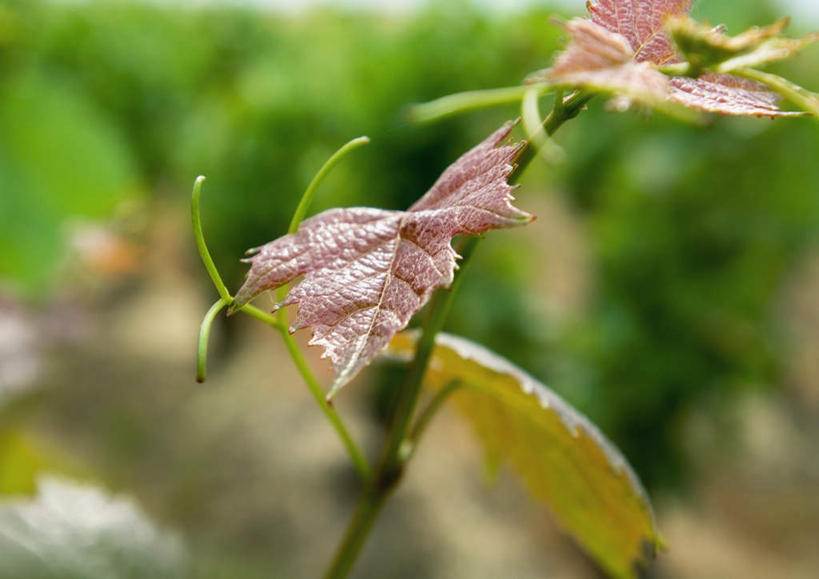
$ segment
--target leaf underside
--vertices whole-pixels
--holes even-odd
[[[313,334],[310,344],[323,346],[334,367],[335,380],[328,398],[350,380],[384,348],[392,338],[428,300],[433,290],[452,283],[457,256],[450,244],[452,237],[459,234],[477,234],[489,230],[528,223],[533,217],[511,205],[513,187],[506,183],[522,144],[503,144],[515,123],[507,123],[451,165],[424,196],[405,212],[365,208],[333,209],[306,220],[296,232],[249,251],[251,268],[244,284],[237,294],[235,308],[239,308],[263,291],[276,288],[304,276],[276,308],[298,303],[298,314],[290,331],[312,326]]]
[[[484,448],[491,463],[506,462],[520,475],[531,493],[549,506],[558,523],[614,577],[636,577],[636,568],[644,563],[646,555],[653,555],[659,540],[649,500],[638,479],[622,455],[591,422],[545,386],[506,360],[470,341],[446,334],[438,334],[432,360],[425,378],[425,387],[439,389],[456,380],[463,385],[452,396],[452,401],[473,427]],[[409,331],[398,334],[390,344],[386,354],[401,359],[411,359],[418,333]]]

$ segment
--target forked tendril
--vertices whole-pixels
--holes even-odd
[[[294,362],[313,396],[341,439],[360,477],[366,482],[371,478],[371,467],[345,427],[338,414],[327,403],[322,389],[306,362],[298,346],[289,333],[283,308],[279,310],[275,317],[249,304],[235,310],[233,297],[228,291],[218,271],[207,247],[202,229],[200,213],[200,200],[202,185],[205,180],[205,176],[198,176],[194,184],[191,202],[191,219],[193,232],[200,257],[220,297],[209,309],[201,322],[197,351],[197,365],[196,378],[198,382],[204,382],[206,375],[207,350],[212,325],[219,312],[227,306],[230,313],[240,311],[265,323],[279,331]],[[297,230],[318,187],[332,168],[349,152],[369,142],[369,137],[363,136],[352,140],[345,144],[326,161],[313,179],[300,200],[290,224],[290,232]],[[279,293],[286,292],[286,288],[282,288]]]

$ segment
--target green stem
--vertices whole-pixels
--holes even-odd
[[[366,136],[362,136],[351,140],[344,145],[333,154],[324,164],[316,174],[305,191],[292,217],[288,230],[289,234],[295,233],[306,214],[310,204],[319,186],[330,171],[350,152],[360,147],[369,143],[370,139]]]
[[[325,579],[344,579],[350,572],[375,520],[389,495],[387,492],[379,492],[377,488],[370,487],[365,489],[359,501],[356,506],[355,511],[339,548],[328,570],[325,575]]]
[[[203,318],[200,328],[197,351],[197,364],[196,381],[200,383],[204,382],[206,378],[206,371],[207,349],[212,325],[216,316],[232,299],[221,298],[212,305]]]
[[[458,113],[487,107],[520,102],[527,91],[534,90],[540,95],[545,94],[554,88],[550,84],[543,84],[519,86],[455,93],[426,103],[411,106],[409,113],[410,117],[414,122],[431,122]]]
[[[453,380],[436,392],[432,399],[428,402],[425,408],[421,411],[412,428],[408,436],[409,447],[408,445],[405,461],[410,459],[432,419],[440,409],[449,396],[464,384],[457,380]]]
[[[239,311],[243,312],[259,320],[275,329],[280,331],[286,329],[276,317],[256,307],[246,303]]]
[[[433,298],[427,318],[405,383],[402,388],[394,417],[387,438],[380,468],[380,475],[387,480],[400,478],[404,463],[402,459],[402,446],[406,437],[416,407],[424,377],[435,347],[435,337],[442,329],[472,257],[482,238],[478,237],[468,237],[460,249],[462,259],[458,272],[449,290],[438,291]]]
[[[202,185],[206,178],[200,175],[196,178],[192,192],[191,209],[191,218],[194,236],[200,257],[220,297],[228,303],[232,303],[233,299],[230,295],[214,263],[206,244],[203,233],[200,215],[200,200]]]
[[[559,106],[556,102],[551,112],[543,122],[542,125],[546,135],[551,136],[567,121],[577,116],[582,110],[585,105],[595,96],[593,92],[577,91],[562,100]],[[531,147],[526,147],[518,157],[516,166],[509,179],[510,184],[518,182],[529,165],[536,155],[536,151]]]
[[[532,147],[550,164],[560,164],[565,158],[565,151],[551,139],[544,129],[539,109],[539,100],[540,96],[536,90],[528,90],[522,99],[521,116],[523,128]],[[561,96],[556,93],[554,103],[555,110],[563,107]]]
[[[313,374],[300,349],[286,327],[279,325],[278,329],[289,352],[299,372],[316,402],[341,439],[365,487],[369,483],[372,477],[372,468],[352,438],[336,410],[327,404],[323,390]]]

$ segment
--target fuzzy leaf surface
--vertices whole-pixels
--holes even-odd
[[[452,237],[459,234],[478,234],[485,231],[528,223],[533,217],[511,205],[513,187],[506,183],[522,145],[503,144],[515,124],[507,123],[447,168],[430,190],[406,211],[359,208],[329,210],[304,221],[297,232],[249,251],[251,267],[246,280],[236,297],[235,310],[266,289],[274,289],[304,276],[276,308],[298,303],[298,315],[290,331],[312,326],[313,334],[310,344],[323,346],[334,367],[335,378],[330,397],[376,356],[428,300],[433,290],[452,283],[457,256],[450,244]]]
[[[665,30],[665,25],[669,17],[687,14],[691,8],[694,0],[587,0],[587,8],[593,21],[612,32],[622,35],[629,41],[635,59],[639,62],[645,61],[657,64],[672,62],[676,56],[676,50]]]
[[[636,577],[636,566],[642,563],[647,552],[653,554],[659,540],[649,500],[638,479],[622,455],[589,420],[548,388],[503,358],[468,340],[447,334],[439,334],[424,385],[435,391],[456,380],[463,385],[452,394],[451,401],[471,424],[486,453],[490,464],[507,463],[518,473],[533,496],[548,505],[558,523],[568,533],[614,577]],[[386,353],[396,358],[409,360],[413,354],[418,333],[410,331],[397,334]]]

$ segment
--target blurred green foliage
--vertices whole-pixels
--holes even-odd
[[[406,120],[405,105],[458,91],[518,84],[527,73],[545,67],[561,36],[547,7],[512,15],[486,14],[462,2],[436,2],[411,18],[322,10],[294,17],[230,7],[187,9],[124,2],[50,3],[29,0],[5,1],[0,4],[0,277],[26,295],[47,296],[57,282],[66,223],[77,217],[103,218],[125,199],[166,199],[182,208],[197,173],[209,176],[202,213],[209,243],[229,285],[236,288],[245,269],[237,261],[243,250],[282,235],[301,191],[319,165],[338,145],[359,134],[369,134],[373,144],[337,170],[320,193],[314,211],[339,204],[405,208],[426,190],[444,167],[506,118],[517,116],[515,107],[473,114],[429,126],[414,126]],[[450,329],[481,341],[540,377],[586,412],[619,444],[649,486],[680,482],[683,469],[679,428],[703,401],[726,398],[739,387],[781,384],[780,349],[773,307],[786,273],[819,232],[819,130],[812,120],[719,120],[704,130],[663,119],[610,114],[597,103],[557,135],[570,160],[561,169],[534,168],[523,183],[521,204],[543,187],[565,192],[591,248],[594,289],[590,304],[579,318],[561,326],[533,314],[530,286],[545,266],[536,247],[486,245],[454,312]],[[729,25],[729,31],[773,21],[779,14],[766,2],[703,0],[693,14]],[[815,48],[789,66],[788,76],[816,90],[819,65]],[[189,267],[197,267],[192,245]],[[202,291],[211,291],[202,275]]]

